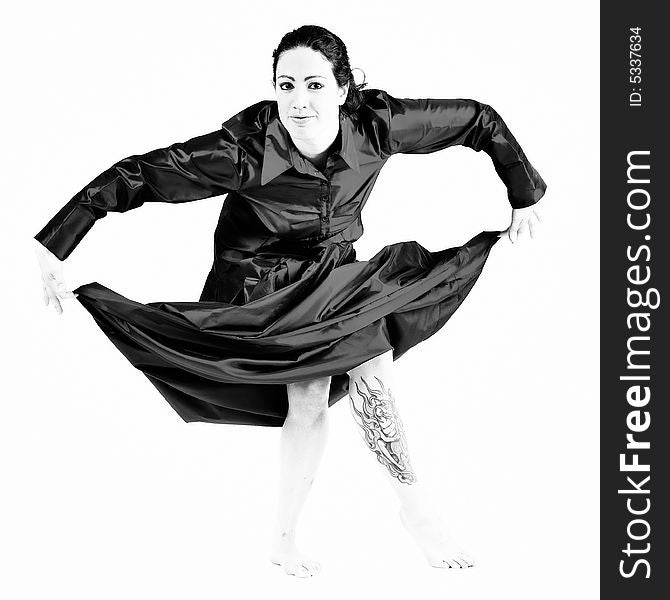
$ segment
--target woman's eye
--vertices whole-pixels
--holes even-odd
[[[279,84],[279,89],[287,91],[293,88],[292,84],[288,82],[283,82]],[[311,82],[309,85],[309,89],[320,89],[324,87],[322,83],[316,82]]]

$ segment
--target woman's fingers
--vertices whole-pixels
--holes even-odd
[[[519,236],[525,233],[527,229],[527,219],[522,219],[517,229],[517,235]]]
[[[58,277],[52,272],[47,275],[49,281],[48,285],[57,296],[61,298],[72,298],[76,297],[72,291],[68,290],[66,285],[64,281]]]
[[[73,298],[75,297],[73,293],[67,289],[64,282],[59,282],[57,285],[57,293],[59,297],[64,298]]]
[[[498,237],[502,237],[506,233],[512,243],[516,242],[519,236],[528,232],[533,239],[538,231],[538,224],[542,222],[542,217],[540,211],[535,207],[528,207],[521,209],[513,209],[512,214],[512,221],[510,227]]]
[[[512,224],[510,225],[509,232],[509,238],[512,243],[516,242],[518,236],[518,232],[520,221],[521,220],[513,220]]]
[[[50,301],[59,314],[62,314],[63,310],[62,308],[61,299],[72,298],[76,298],[76,295],[71,291],[67,290],[64,282],[56,280],[53,273],[49,273],[43,280],[43,289],[45,305],[48,305]]]
[[[529,227],[530,236],[534,239],[539,230],[539,225],[540,220],[538,217],[537,213],[533,213],[529,219],[528,225]]]
[[[50,289],[48,289],[49,297],[56,310],[58,314],[62,314],[63,310],[57,294],[55,293]]]
[[[41,272],[43,287],[43,299],[46,306],[51,302],[56,310],[60,314],[63,312],[61,300],[68,298],[76,298],[76,294],[68,289],[63,279],[62,269],[62,265],[57,262],[57,259],[51,260],[46,252],[42,252],[41,248],[36,248],[39,263]]]

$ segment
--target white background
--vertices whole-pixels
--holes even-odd
[[[4,598],[157,598],[344,597],[511,598],[595,598],[598,594],[598,389],[599,32],[597,2],[372,2],[350,1],[302,3],[240,2],[62,2],[27,2],[3,19],[2,200],[3,313],[2,518]],[[430,568],[397,518],[397,503],[385,472],[362,443],[345,399],[332,406],[328,446],[298,528],[300,545],[322,563],[322,574],[307,580],[287,576],[266,558],[275,514],[279,428],[184,423],[147,379],[120,354],[76,300],[65,301],[63,316],[44,304],[32,237],[71,196],[118,159],[216,130],[225,119],[260,99],[273,98],[270,55],[284,33],[309,22],[330,28],[347,43],[352,65],[364,69],[369,84],[399,97],[473,97],[496,108],[548,185],[539,238],[497,243],[472,293],[443,329],[396,361],[396,397],[420,484],[439,506],[455,537],[477,560],[476,568],[459,571]],[[368,259],[386,244],[415,239],[432,251],[462,244],[482,230],[507,228],[511,212],[504,189],[486,155],[460,147],[422,156],[395,156],[385,168],[364,212],[365,235],[356,245],[358,259]],[[223,197],[175,206],[155,204],[99,221],[64,264],[69,289],[95,280],[139,302],[197,300],[211,263],[213,233]]]

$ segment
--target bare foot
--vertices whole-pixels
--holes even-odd
[[[426,507],[412,509],[401,507],[399,512],[401,521],[414,540],[423,552],[431,566],[438,568],[465,568],[474,566],[473,559],[463,552],[452,542],[442,521],[435,511]]]
[[[283,548],[279,545],[275,547],[270,556],[271,562],[277,565],[282,566],[285,573],[300,577],[310,577],[316,574],[320,571],[320,566],[319,562],[308,558],[300,552],[294,544]]]

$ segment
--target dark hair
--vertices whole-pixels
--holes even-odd
[[[365,80],[365,73],[363,83],[359,84],[355,83],[347,51],[346,46],[339,37],[323,27],[312,25],[304,25],[284,35],[278,46],[273,52],[273,85],[276,85],[276,69],[278,60],[281,54],[288,50],[300,47],[305,47],[319,52],[330,62],[334,76],[338,86],[343,87],[349,82],[348,94],[344,104],[340,107],[340,111],[348,116],[354,116],[363,102],[363,95],[361,91],[367,84]]]

